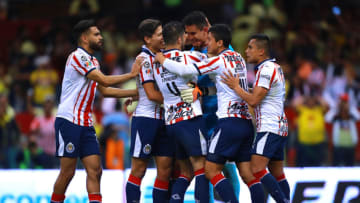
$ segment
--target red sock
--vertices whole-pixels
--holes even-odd
[[[157,179],[156,179],[154,184],[154,188],[165,190],[168,190],[169,186],[169,182],[168,181],[164,181]]]
[[[57,194],[53,193],[51,197],[51,201],[54,202],[63,202],[65,199],[65,195],[63,194]]]
[[[277,181],[279,182],[285,179],[286,179],[285,175],[283,174],[277,177],[276,178]]]
[[[97,202],[101,203],[102,202],[102,198],[101,194],[88,194],[89,200],[90,203],[92,202],[96,203],[94,202]]]

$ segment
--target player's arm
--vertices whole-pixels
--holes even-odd
[[[169,71],[176,74],[181,76],[192,75],[198,75],[199,73],[195,66],[193,65],[186,65],[179,62],[174,61],[166,58],[165,57],[161,52],[159,52],[156,54],[155,61],[157,61],[161,64]]]
[[[138,95],[138,91],[136,89],[132,90],[121,89],[117,88],[107,87],[100,85],[98,85],[97,88],[104,97],[113,97],[117,98],[130,97],[134,97]]]
[[[256,107],[263,99],[266,95],[268,91],[266,88],[259,86],[254,87],[252,93],[250,93],[241,88],[239,82],[239,78],[234,76],[229,70],[228,72],[224,72],[224,75],[221,75],[222,81],[226,84],[232,89],[246,102],[252,107]]]
[[[150,100],[159,104],[162,104],[164,99],[160,91],[158,91],[155,87],[155,83],[153,82],[145,82],[147,83],[143,83],[143,87],[148,98]]]
[[[115,75],[107,76],[109,75],[104,75],[100,70],[96,69],[93,70],[86,75],[87,77],[88,78],[95,81],[101,85],[105,87],[110,87],[108,86],[114,85],[125,82],[135,77],[139,74],[139,69],[140,71],[141,64],[144,59],[142,57],[138,57],[134,63],[133,64],[131,72],[129,73],[124,74],[120,75]]]

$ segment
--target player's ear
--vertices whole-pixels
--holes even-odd
[[[146,44],[149,44],[151,40],[151,38],[147,36],[144,36],[144,40]]]
[[[208,32],[209,28],[210,27],[206,26],[202,29],[206,32]]]
[[[219,40],[216,42],[218,47],[222,47],[224,44],[223,45],[223,40]]]

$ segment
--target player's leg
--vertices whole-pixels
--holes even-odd
[[[244,183],[246,183],[250,191],[252,203],[263,203],[265,200],[264,192],[263,187],[259,179],[255,178],[252,173],[250,166],[250,162],[248,161],[244,161],[246,162],[239,162],[237,163],[237,167],[239,171],[240,176]]]
[[[207,179],[211,182],[213,186],[219,194],[223,201],[226,202],[238,202],[237,197],[236,197],[232,187],[228,179],[223,176],[222,172],[224,165],[224,164],[217,163],[210,161],[206,161],[205,168],[205,172]]]
[[[154,184],[153,195],[153,202],[157,202],[161,203],[163,202],[167,202],[169,198],[169,191],[168,193],[169,187],[169,182],[172,170],[172,165],[173,157],[163,156],[155,156],[155,161],[157,169],[157,174],[156,179]]]
[[[157,123],[156,119],[141,117],[133,117],[131,125],[131,140],[130,153],[132,157],[131,160],[131,171],[127,183],[125,187],[126,195],[127,202],[131,203],[134,202],[139,202],[141,193],[140,189],[141,181],[145,174],[149,158],[151,157],[153,145],[157,130]]]
[[[75,173],[76,165],[77,161],[77,157],[79,157],[80,142],[80,138],[82,131],[82,127],[74,124],[64,119],[60,118],[56,118],[55,123],[55,129],[56,151],[56,156],[60,157],[60,172],[58,177],[54,185],[54,190],[51,198],[51,202],[63,202],[65,198],[65,193],[68,186]]]
[[[273,157],[275,153],[281,145],[281,136],[268,132],[258,133],[255,140],[252,150],[253,155],[251,157],[251,170],[255,178],[259,179],[267,190],[271,195],[277,202],[287,202],[285,195],[280,188],[280,187],[275,178],[268,172],[266,168],[270,160],[270,157]]]
[[[172,136],[166,131],[166,127],[164,121],[158,121],[158,132],[156,133],[156,137],[154,141],[153,154],[155,156],[155,160],[157,171],[157,176],[154,185],[152,194],[153,196],[153,202],[157,202],[161,203],[164,202],[168,202],[169,198],[169,183],[172,173],[173,164],[173,160],[175,156],[175,143]]]
[[[131,170],[126,186],[126,196],[127,202],[131,203],[135,201],[140,201],[140,194],[141,196],[140,187],[142,179],[144,177],[146,170],[148,161],[149,160],[140,158],[132,157],[131,160]]]
[[[64,157],[60,157],[60,172],[58,176],[54,185],[53,193],[51,199],[51,203],[63,202],[65,198],[65,193],[68,186],[75,173],[77,158]]]
[[[190,157],[191,164],[194,171],[195,179],[195,199],[202,203],[203,202],[209,203],[209,182],[205,175],[205,165],[207,150],[207,141],[205,133],[205,123],[202,117],[197,117],[186,122],[184,127],[186,130],[182,136],[186,137],[184,144],[185,149],[187,153]]]
[[[100,182],[102,173],[101,160],[99,155],[90,155],[82,158],[82,162],[86,171],[87,175],[86,182],[87,190],[89,198],[89,203],[99,203],[102,201],[102,197],[100,191]]]
[[[222,173],[225,164],[227,160],[230,156],[235,156],[236,145],[238,145],[238,142],[232,143],[233,139],[233,135],[232,131],[237,130],[230,127],[237,124],[232,122],[234,121],[231,119],[225,119],[220,119],[218,122],[213,135],[211,138],[208,152],[205,171],[206,171],[206,176],[210,181],[216,190],[223,201],[228,202],[236,202],[239,200],[235,194],[231,184],[227,178]]]
[[[190,184],[193,177],[193,172],[191,164],[189,160],[190,159],[179,159],[177,160],[176,160],[178,168],[179,166],[180,175],[175,181],[172,186],[170,201],[170,203],[182,203],[184,200],[185,193],[187,189]]]
[[[207,202],[205,203],[209,202],[209,191],[208,187],[209,183],[208,179],[205,176],[205,160],[206,160],[205,156],[191,156],[190,159],[191,164],[193,168],[195,177],[195,196],[200,203]]]
[[[233,162],[226,162],[223,169],[224,176],[228,179],[232,186],[234,190],[235,195],[238,199],[239,198],[240,192],[240,180],[237,174],[237,167],[235,163]]]
[[[269,163],[268,168],[270,172],[276,179],[282,191],[287,199],[290,200],[290,188],[287,180],[284,173],[283,168],[283,161],[271,160]]]
[[[95,131],[94,127],[83,127],[83,129],[80,138],[81,147],[79,150],[79,155],[83,164],[85,169],[86,169],[87,175],[86,183],[89,200],[89,203],[98,203],[102,202],[102,197],[100,191],[100,183],[102,172],[100,150]]]

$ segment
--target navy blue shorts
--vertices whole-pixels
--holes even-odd
[[[88,127],[77,125],[63,118],[57,117],[55,121],[55,125],[56,151],[56,156],[61,157],[78,157],[82,158],[86,156],[97,154],[98,156],[100,153],[99,146],[95,131],[94,126]]]
[[[221,164],[225,164],[226,161],[232,161],[239,162],[250,161],[251,155],[250,153],[255,133],[254,132],[254,128],[251,120],[248,120],[240,118],[232,118],[223,118],[218,120],[217,126],[211,138],[207,158],[207,160],[213,162]]]
[[[177,123],[170,125],[166,126],[167,131],[173,138],[175,142],[176,148],[176,158],[182,160],[192,156],[205,156],[207,152],[207,141],[204,134],[205,130],[204,119],[200,116],[199,116],[192,119],[188,120],[181,121]]]
[[[131,129],[131,141],[130,152],[133,157],[146,159],[152,156],[166,156],[173,157],[175,152],[174,148],[174,144],[172,139],[166,132],[164,120],[144,117],[136,117],[136,116],[132,118]]]
[[[271,160],[275,160],[280,161],[284,160],[284,149],[286,144],[287,138],[287,136],[282,136],[269,132],[258,132],[256,136],[255,141],[252,147],[252,154],[256,154],[264,156],[270,159]]]

